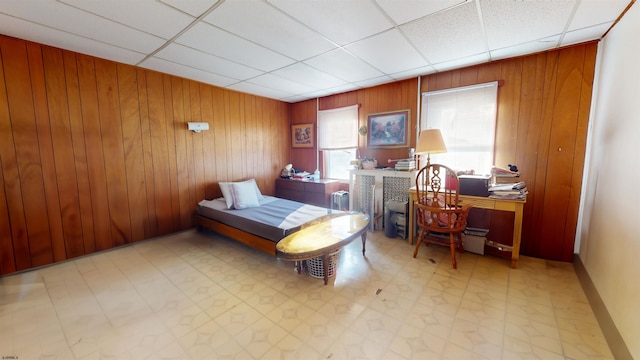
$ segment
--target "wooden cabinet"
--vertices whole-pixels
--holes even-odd
[[[313,205],[330,208],[331,193],[339,190],[339,182],[336,180],[323,179],[318,182],[293,180],[280,178],[276,180],[276,189],[275,196],[282,198],[301,202]]]

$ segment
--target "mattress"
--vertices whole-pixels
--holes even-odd
[[[263,196],[264,199],[259,200],[260,206],[238,210],[226,208],[226,203],[223,198],[200,201],[197,208],[197,214],[227,225],[270,240],[276,242],[294,232],[299,230],[302,225],[313,220],[339,211],[270,196]]]

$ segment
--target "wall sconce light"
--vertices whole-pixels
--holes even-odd
[[[188,122],[188,130],[190,130],[196,133],[198,133],[202,131],[203,130],[209,130],[209,124],[205,122]]]

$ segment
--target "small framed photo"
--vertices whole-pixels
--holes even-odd
[[[410,126],[409,110],[396,111],[381,113],[377,113],[368,115],[367,147],[397,148],[409,146],[409,135],[408,130]]]
[[[292,134],[292,148],[310,148],[314,147],[314,131],[313,124],[297,124],[292,126],[291,132]]]

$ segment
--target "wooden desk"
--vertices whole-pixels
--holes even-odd
[[[349,214],[335,217],[329,217],[325,220],[302,229],[289,235],[277,243],[276,248],[276,256],[282,259],[296,262],[296,269],[301,272],[301,261],[311,259],[317,257],[322,257],[324,269],[324,285],[328,284],[329,255],[336,253],[360,235],[362,242],[362,252],[364,257],[365,251],[367,229],[370,220],[368,215],[362,214]]]
[[[476,208],[488,209],[512,212],[515,212],[514,221],[512,258],[511,265],[512,268],[517,268],[521,239],[523,211],[526,200],[516,200],[496,199],[487,197],[483,197],[464,195],[459,195],[459,200],[460,204],[470,204]],[[415,215],[414,204],[417,200],[417,195],[416,188],[413,187],[408,190],[409,196],[409,234],[408,239],[410,244],[414,244],[415,226]]]

